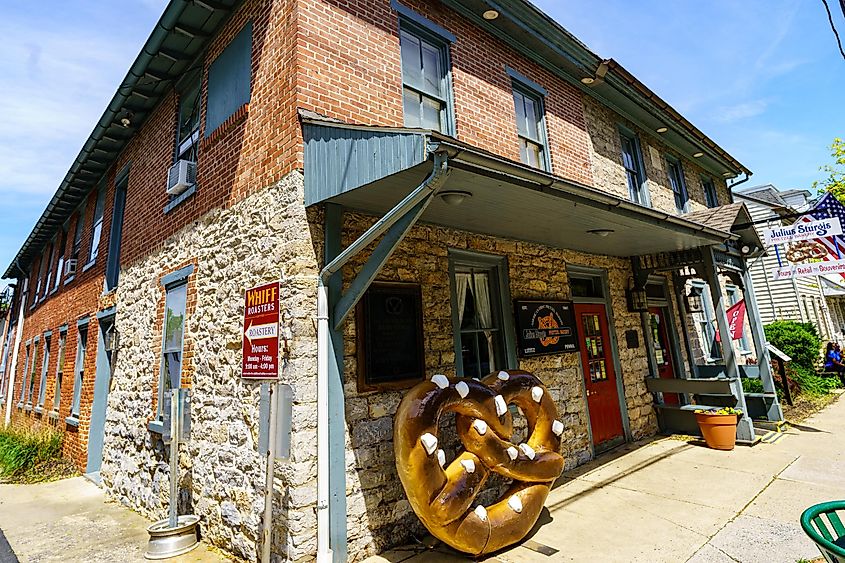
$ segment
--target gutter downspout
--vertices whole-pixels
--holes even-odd
[[[7,391],[5,416],[4,421],[4,428],[8,427],[10,423],[13,400],[17,364],[19,348],[23,330],[25,305],[26,299],[28,292],[28,279],[24,278],[24,290],[21,294],[21,298],[19,304],[19,313],[11,362],[9,369],[9,379]],[[17,266],[17,259],[15,263]]]
[[[330,311],[328,291],[328,282],[332,275],[337,272],[352,258],[388,229],[418,203],[438,190],[448,177],[448,158],[445,152],[435,152],[432,172],[425,181],[400,202],[321,270],[318,276],[317,301],[317,378],[317,537],[317,563],[332,563],[333,553],[329,544],[330,529],[329,480],[329,402],[328,389],[330,342]]]

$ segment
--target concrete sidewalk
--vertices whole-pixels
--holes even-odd
[[[727,452],[712,450],[698,444],[668,438],[629,445],[565,474],[548,499],[536,530],[525,542],[486,560],[507,563],[566,561],[732,563],[794,563],[802,559],[813,560],[822,556],[800,527],[799,516],[805,508],[822,501],[845,498],[845,400],[840,400],[786,433],[774,443],[764,443]],[[441,545],[429,551],[420,546],[398,549],[369,559],[367,563],[404,561],[410,563],[460,561],[468,559]],[[549,556],[538,552],[544,545],[557,551]]]
[[[142,562],[148,538],[147,527],[152,523],[136,513],[116,503],[108,501],[100,489],[82,477],[48,483],[32,485],[0,485],[0,527],[20,563],[36,562],[41,563],[91,563]],[[216,563],[230,560],[201,544],[191,552],[165,561],[175,563]],[[15,561],[11,557],[0,550],[0,562]]]

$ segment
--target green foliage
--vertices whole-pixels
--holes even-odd
[[[819,169],[828,175],[824,180],[814,182],[813,187],[821,194],[828,191],[833,193],[835,197],[841,201],[845,201],[845,141],[839,138],[835,138],[830,148],[834,163],[821,166]]]
[[[770,343],[781,350],[792,358],[791,366],[795,367],[799,366],[813,372],[820,358],[821,342],[816,329],[812,323],[804,323],[793,321],[776,321],[764,327],[766,338]]]
[[[61,453],[62,435],[49,427],[35,430],[8,428],[0,431],[0,476],[7,478],[18,477],[45,463],[60,459]]]
[[[802,366],[791,366],[788,375],[797,385],[801,392],[814,396],[819,396],[828,394],[831,390],[836,389],[839,383],[839,379],[835,377],[824,378],[817,375],[815,370],[806,368]]]

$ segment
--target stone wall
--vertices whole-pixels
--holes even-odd
[[[652,398],[645,388],[644,379],[649,371],[640,315],[627,312],[625,292],[631,273],[629,260],[586,254],[426,225],[420,225],[411,230],[378,276],[379,280],[421,283],[422,291],[426,377],[440,373],[455,376],[455,354],[452,333],[448,249],[461,249],[506,256],[511,294],[506,299],[529,298],[570,299],[570,292],[566,265],[589,266],[605,270],[608,278],[614,330],[622,343],[618,348],[623,382],[631,433],[635,440],[657,432],[656,419],[651,406]],[[357,383],[355,325],[347,321],[345,332],[345,363],[346,416],[349,432],[347,447],[347,473],[349,553],[356,560],[407,539],[410,535],[424,532],[421,525],[409,506],[396,474],[392,440],[393,416],[402,396],[402,391],[359,392]],[[588,460],[593,456],[583,378],[578,354],[562,354],[519,360],[519,367],[540,377],[557,401],[560,419],[564,423],[563,448],[567,470]],[[356,214],[345,214],[343,242],[348,245],[373,222],[373,218]],[[627,329],[639,332],[641,347],[629,350],[624,345],[624,333]],[[347,284],[363,263],[361,256],[346,273]]]
[[[147,428],[155,412],[155,396],[159,378],[161,327],[155,317],[163,299],[160,277],[186,263],[197,264],[189,282],[196,285],[195,313],[186,318],[185,338],[196,353],[184,355],[185,370],[191,372],[192,438],[181,450],[180,510],[201,515],[204,539],[248,560],[256,560],[263,507],[264,459],[258,454],[260,392],[257,384],[240,382],[243,289],[276,279],[281,279],[282,331],[285,342],[282,380],[293,384],[295,392],[293,457],[290,463],[277,465],[274,551],[293,561],[312,558],[315,548],[316,455],[312,446],[316,441],[316,334],[312,321],[315,314],[317,248],[322,235],[315,236],[313,246],[306,211],[302,207],[302,175],[296,171],[276,185],[256,193],[230,208],[212,211],[167,240],[160,251],[121,270],[116,327],[121,336],[109,400],[102,479],[108,493],[151,519],[165,518],[169,500],[169,454],[158,435]],[[319,217],[312,217],[312,223],[319,226]]]

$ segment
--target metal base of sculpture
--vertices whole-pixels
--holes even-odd
[[[410,504],[419,518],[434,536],[457,550],[474,555],[490,553],[520,541],[536,523],[552,484],[562,472],[564,460],[559,452],[563,425],[557,418],[557,410],[553,399],[538,378],[524,371],[510,370],[491,374],[480,380],[453,378],[439,375],[417,385],[406,394],[398,408],[394,424],[394,445],[397,470]],[[444,450],[439,448],[438,423],[442,413],[456,412],[456,430],[465,450],[447,465]],[[488,506],[474,503],[491,472],[512,480],[512,485],[498,501]],[[513,444],[509,440],[513,432],[513,421],[509,407],[512,403],[521,409],[528,422],[528,437],[525,443]]]

